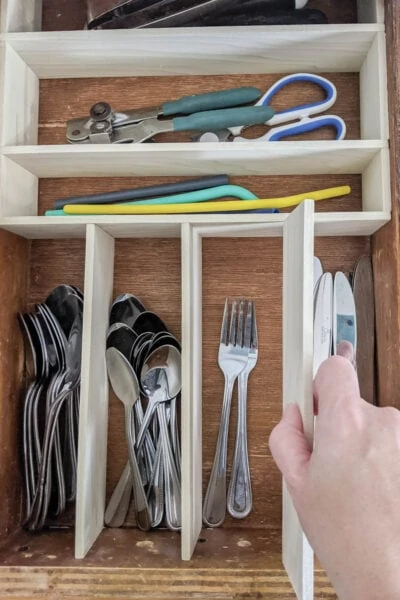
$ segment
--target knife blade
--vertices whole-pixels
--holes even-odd
[[[357,334],[356,311],[353,293],[349,280],[343,272],[336,272],[334,280],[333,305],[333,353],[337,355],[337,350],[338,346],[341,342],[346,341],[352,344],[354,351],[354,363],[356,359],[357,345]]]
[[[315,299],[314,318],[314,345],[313,372],[315,376],[322,362],[331,356],[332,352],[332,325],[333,303],[333,279],[331,273],[325,273],[320,277]]]
[[[313,265],[314,283],[314,301],[315,299],[316,293],[318,289],[318,285],[321,277],[322,277],[323,273],[323,269],[322,264],[319,258],[315,256],[314,257]]]

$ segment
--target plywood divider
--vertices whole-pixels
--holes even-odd
[[[378,140],[350,140],[334,141],[298,141],[223,143],[191,143],[68,145],[14,146],[3,148],[5,155],[39,177],[102,177],[164,175],[175,176],[196,176],[225,173],[232,175],[271,175],[318,174],[322,175],[330,173],[345,174],[353,174],[362,173],[376,154],[387,146],[387,142]]]
[[[312,448],[314,419],[312,383],[313,379],[313,266],[314,244],[314,207],[312,201],[306,201],[293,211],[284,224],[283,272],[283,406],[293,403],[298,404],[302,414],[305,433]],[[283,561],[294,589],[299,600],[313,600],[313,552],[305,536],[288,490],[284,483],[283,488],[283,520],[282,543]]]
[[[384,32],[378,32],[375,37],[360,71],[360,107],[361,137],[364,139],[377,139],[388,140],[388,113],[387,108],[388,104],[387,91],[386,45]]]
[[[16,217],[36,217],[38,208],[38,178],[34,175],[13,161],[4,156],[0,156],[0,224],[3,218]]]
[[[183,560],[190,560],[194,551],[202,526],[202,390],[201,386],[202,374],[201,332],[202,298],[201,290],[202,282],[201,271],[202,267],[201,248],[201,239],[195,228],[183,223],[182,229],[182,404],[181,424],[182,430],[182,531],[181,551]]]
[[[166,29],[51,32],[18,34],[8,35],[6,39],[40,78],[65,78],[88,77],[170,75],[186,74],[193,75],[231,73],[273,73],[307,71],[320,72],[327,71],[358,72],[376,33],[383,30],[383,26],[374,24],[357,25],[314,25],[310,28],[302,26],[261,26],[252,28],[250,36],[248,27],[200,28],[176,28]]]
[[[113,289],[114,247],[114,239],[95,225],[88,225],[86,241],[84,305],[82,356],[82,371],[78,455],[78,468],[75,537],[75,558],[83,558],[102,530],[104,521],[106,482],[108,406],[108,396],[109,392],[105,360],[106,334]]]
[[[391,177],[389,150],[386,148],[376,155],[363,172],[362,181],[362,192],[363,208],[364,214],[373,211],[379,210],[390,215],[391,207],[391,185],[390,181]]]
[[[39,79],[20,57],[11,46],[5,44],[3,55],[3,86],[1,107],[2,111],[2,123],[0,145],[17,145],[36,144],[38,136],[39,85]]]

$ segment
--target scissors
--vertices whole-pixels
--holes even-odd
[[[279,80],[257,101],[256,105],[268,106],[275,95],[286,86],[294,83],[305,82],[315,84],[325,92],[325,98],[321,101],[295,106],[282,111],[277,111],[273,117],[266,123],[270,128],[268,132],[260,137],[250,140],[240,135],[247,125],[232,127],[219,130],[214,132],[208,131],[194,138],[194,141],[203,142],[221,142],[228,141],[241,142],[278,141],[284,138],[312,131],[328,126],[334,127],[336,134],[336,140],[343,140],[346,134],[346,125],[342,118],[336,115],[327,114],[319,115],[330,109],[336,101],[337,93],[335,85],[327,79],[318,75],[305,73],[298,73],[283,77]]]

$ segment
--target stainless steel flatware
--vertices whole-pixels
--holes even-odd
[[[226,299],[222,323],[218,359],[218,364],[224,375],[225,385],[219,432],[213,465],[203,505],[203,520],[206,525],[212,527],[218,527],[223,523],[226,513],[226,505],[227,451],[229,422],[233,387],[236,380],[247,365],[248,361],[249,346],[248,341],[252,323],[252,310],[244,315],[244,301],[233,300],[229,324],[229,305]]]
[[[227,505],[228,511],[232,517],[240,519],[248,516],[252,509],[252,494],[250,470],[249,466],[247,436],[247,388],[249,375],[256,365],[258,357],[258,342],[255,307],[253,302],[248,300],[243,342],[243,347],[248,349],[247,363],[239,375],[238,380],[238,419],[234,458],[232,467],[227,499]],[[243,309],[246,310],[246,304]]]
[[[125,428],[134,494],[134,502],[136,521],[139,528],[145,531],[149,530],[151,525],[150,515],[146,496],[134,448],[135,441],[134,430],[132,426],[132,411],[134,404],[139,400],[139,384],[135,373],[131,365],[124,355],[115,348],[110,346],[106,352],[107,369],[111,384],[117,396],[125,406]]]

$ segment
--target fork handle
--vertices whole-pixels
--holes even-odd
[[[226,484],[227,452],[228,434],[231,403],[233,387],[236,377],[225,377],[225,386],[220,425],[214,461],[203,506],[203,520],[204,524],[210,527],[218,527],[223,523],[226,513]]]
[[[238,387],[238,419],[234,458],[227,498],[227,506],[229,514],[233,517],[239,519],[247,517],[252,509],[252,494],[247,441],[247,420],[246,416],[247,406],[247,391],[248,375],[247,371],[243,371],[239,376]]]

